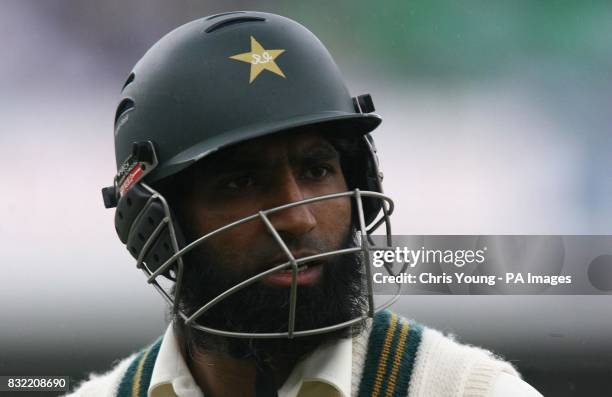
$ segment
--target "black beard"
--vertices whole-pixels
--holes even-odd
[[[364,278],[361,254],[356,253],[333,256],[322,263],[322,277],[315,285],[297,288],[295,331],[313,329],[333,325],[363,316],[368,303],[364,295]],[[226,331],[255,333],[288,332],[290,289],[269,287],[254,283],[221,301],[197,319],[197,324]],[[354,335],[362,330],[363,322],[358,322],[350,327],[335,331],[306,337],[263,339],[231,338],[214,335],[185,325],[181,317],[176,315],[174,322],[177,333],[184,339],[190,356],[193,350],[224,353],[238,359],[251,359],[257,362],[270,362],[279,358],[295,362],[324,343]],[[218,269],[227,269],[228,264],[216,262],[206,255],[205,250],[197,250],[197,261],[195,255],[185,256],[185,267],[179,302],[181,310],[190,315],[225,290],[254,274],[236,277]],[[345,247],[355,246],[354,233],[349,233]]]

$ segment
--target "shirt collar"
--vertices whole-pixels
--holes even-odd
[[[193,378],[183,357],[171,323],[166,330],[154,366],[148,391],[148,397],[204,397],[201,390]]]
[[[352,342],[350,338],[344,338],[326,344],[320,347],[299,363],[295,367],[284,384],[279,390],[279,397],[302,397],[305,389],[314,389],[318,386],[323,386],[342,397],[349,397],[351,393],[352,355]],[[153,370],[147,397],[203,397],[203,393],[193,378],[183,357],[171,323],[166,330]]]
[[[302,397],[302,391],[308,388],[315,389],[317,383],[330,386],[325,389],[334,391],[334,396],[351,397],[352,353],[352,339],[348,338],[343,338],[329,343],[318,348],[306,358],[296,366],[284,384],[279,390],[279,397],[293,397],[297,396]]]

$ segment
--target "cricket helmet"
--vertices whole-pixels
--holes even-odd
[[[350,166],[349,191],[341,194],[355,198],[362,237],[362,252],[368,235],[384,222],[390,235],[389,215],[393,208],[392,200],[382,194],[381,179],[374,143],[369,133],[380,124],[381,118],[375,113],[371,95],[351,96],[333,59],[325,47],[313,33],[293,20],[269,13],[237,11],[210,16],[190,22],[170,32],[151,47],[131,71],[122,89],[114,120],[114,131],[117,171],[113,186],[102,189],[106,207],[116,207],[115,222],[117,233],[149,280],[177,311],[183,263],[182,256],[209,237],[205,236],[188,243],[181,238],[180,229],[165,198],[151,186],[183,170],[209,155],[230,146],[265,135],[288,133],[301,128],[311,128],[350,136],[360,143],[362,158]],[[196,320],[209,306],[204,305],[202,313],[181,314],[188,324],[206,331],[228,336],[249,337],[292,337],[319,332],[290,330],[281,334],[239,334],[198,325]],[[262,211],[223,228],[236,227],[245,222],[283,209],[333,197],[317,197]],[[163,290],[156,281],[161,274],[176,282],[174,296]],[[289,253],[287,262],[279,270],[291,268],[296,272],[299,263],[307,262],[309,258],[294,259]],[[371,306],[369,316],[375,312]]]

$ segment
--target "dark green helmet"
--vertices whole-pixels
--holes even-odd
[[[115,119],[115,143],[117,167],[121,168],[132,152],[133,142],[152,141],[160,164],[144,179],[150,184],[181,170],[210,153],[228,145],[263,135],[307,125],[333,125],[334,131],[343,130],[364,135],[380,125],[381,118],[372,112],[374,108],[369,95],[351,98],[339,70],[326,48],[310,31],[295,21],[273,14],[257,12],[232,12],[211,16],[188,23],[172,31],[156,43],[135,66],[124,86]]]
[[[219,296],[193,313],[185,313],[178,308],[183,270],[183,255],[215,234],[257,218],[265,223],[269,214],[299,205],[342,197],[355,199],[356,224],[360,232],[360,247],[342,249],[291,260],[272,269],[276,271],[291,268],[293,272],[290,307],[295,309],[297,265],[326,256],[343,255],[359,251],[369,261],[370,234],[384,222],[389,246],[391,234],[389,216],[393,210],[392,200],[383,194],[375,147],[369,133],[380,124],[381,118],[373,113],[374,107],[370,95],[351,97],[336,65],[325,47],[311,32],[296,22],[278,15],[256,12],[231,12],[200,19],[177,28],[154,45],[135,66],[124,85],[115,118],[115,145],[118,172],[112,187],[102,189],[106,207],[116,207],[115,226],[119,236],[153,285],[188,325],[204,331],[230,337],[260,338],[305,336],[336,330],[361,321],[361,317],[320,329],[298,331],[294,329],[295,311],[290,310],[288,332],[254,334],[209,328],[197,323],[198,317],[226,295]],[[153,188],[155,182],[177,173],[211,153],[228,146],[267,134],[288,132],[302,127],[313,127],[322,134],[339,132],[344,136],[354,136],[361,147],[347,164],[342,164],[350,191],[311,198],[267,209],[229,224],[187,243],[180,238],[181,231],[165,198]],[[391,303],[374,308],[371,281],[368,277],[368,317]],[[166,292],[156,280],[162,275],[176,282],[173,293]],[[286,253],[290,251],[270,223],[271,233]],[[244,283],[231,288],[245,288]]]

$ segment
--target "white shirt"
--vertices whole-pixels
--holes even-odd
[[[279,397],[351,397],[352,357],[352,339],[341,339],[316,350],[296,366],[278,392]],[[171,324],[166,331],[154,367],[148,392],[148,397],[203,397],[203,393],[193,378],[182,354]],[[506,373],[501,373],[495,381],[491,397],[543,397],[534,388],[519,378]]]

